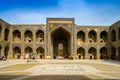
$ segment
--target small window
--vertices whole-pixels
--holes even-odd
[[[31,42],[31,40],[28,41]]]
[[[92,40],[88,41],[91,43],[92,43]]]
[[[100,42],[103,43],[103,41]]]

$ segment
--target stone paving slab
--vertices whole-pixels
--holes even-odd
[[[29,74],[26,76],[19,77],[12,80],[16,80],[20,79],[18,80],[26,79],[32,76],[41,75],[64,75],[62,74],[67,75],[90,75],[90,74],[92,75],[101,77],[103,79],[120,79],[120,77],[118,76],[115,77],[114,75],[114,77],[109,75],[101,74],[103,72],[90,65],[81,64],[79,63],[84,63],[99,64],[106,64],[112,66],[120,67],[120,63],[119,61],[115,61],[109,60],[110,61],[98,60],[36,60],[36,62],[41,64],[43,65],[36,66],[26,70],[26,72],[30,72],[33,73],[29,75]],[[17,64],[26,64],[26,60],[10,60],[3,62],[3,61],[1,62],[0,60],[0,68],[3,67],[12,65]],[[29,63],[31,63],[30,61]],[[114,71],[113,73],[115,73]]]
[[[100,71],[90,66],[88,66],[77,64],[48,64],[44,65],[36,66],[32,68],[27,70],[28,71],[33,72],[31,73],[45,74],[80,74],[87,73],[100,72]]]

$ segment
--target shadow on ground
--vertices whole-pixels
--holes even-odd
[[[40,75],[38,76],[34,76],[23,80],[35,80],[33,79],[38,80],[79,80],[83,79],[88,80],[93,80],[83,75]]]
[[[93,80],[87,77],[82,75],[77,75],[79,76],[75,75],[38,75],[36,76],[30,76],[29,78],[23,79],[21,80],[84,80],[82,79],[87,80]],[[0,80],[10,80],[16,78],[20,78],[18,77],[27,76],[25,75],[0,75]],[[16,80],[17,80],[18,79],[16,79]]]
[[[19,77],[24,76],[26,75],[14,75],[10,74],[12,75],[0,75],[0,80],[8,80]]]

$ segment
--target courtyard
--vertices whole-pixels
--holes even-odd
[[[39,80],[76,80],[85,79],[90,80],[95,79],[99,79],[103,80],[108,79],[120,79],[120,63],[119,61],[109,60],[39,60],[28,62],[25,61],[27,60],[8,60],[6,61],[0,61],[0,80],[34,80],[32,79]]]

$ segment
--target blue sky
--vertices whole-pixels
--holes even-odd
[[[62,18],[60,17],[66,18],[64,17],[71,18],[75,18],[75,23],[79,25],[110,25],[119,20],[120,20],[120,0],[0,0],[0,18],[1,18],[9,23],[14,24],[42,24],[40,23],[46,24],[46,18],[49,17],[55,17]]]

